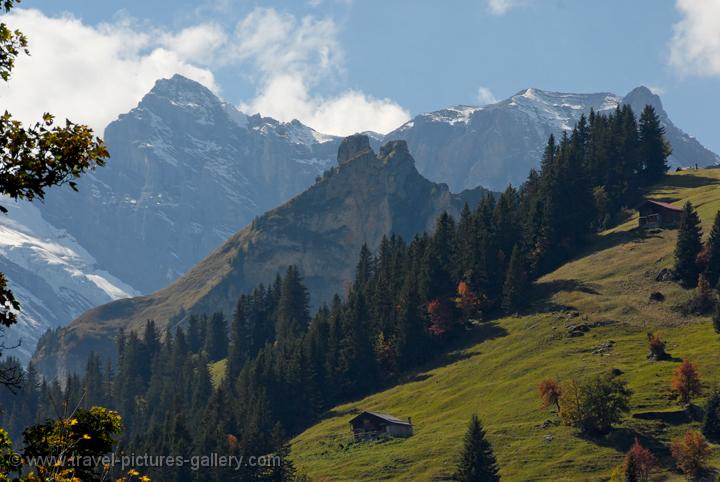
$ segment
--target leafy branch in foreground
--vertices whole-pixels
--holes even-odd
[[[74,180],[87,171],[103,165],[109,154],[102,140],[94,136],[90,127],[66,120],[64,126],[55,125],[53,116],[46,112],[40,121],[25,128],[19,120],[13,118],[6,110],[0,118],[0,195],[5,195],[15,200],[20,199],[31,201],[37,198],[43,199],[47,188],[67,184],[74,190],[78,190]],[[22,53],[29,55],[27,38],[18,30],[12,30],[4,23],[0,23],[0,78],[7,82],[15,65],[16,57]],[[20,305],[9,288],[6,278],[0,272],[0,326],[9,327],[17,322],[17,313],[20,309]],[[21,0],[0,0],[0,11],[9,12]],[[0,384],[9,386],[7,377],[0,373]],[[0,212],[7,213],[7,209],[0,205]]]

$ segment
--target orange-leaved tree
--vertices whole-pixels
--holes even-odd
[[[633,480],[641,482],[647,482],[653,470],[657,468],[658,464],[657,460],[650,450],[642,446],[636,437],[635,442],[626,455],[624,460],[623,469],[623,473],[627,480]]]
[[[677,393],[679,402],[683,405],[689,405],[694,397],[700,395],[702,391],[701,382],[696,366],[690,360],[683,360],[683,362],[674,370],[671,383],[672,390]]]
[[[703,435],[698,430],[688,430],[684,435],[673,439],[671,445],[671,452],[678,468],[685,474],[690,477],[696,477],[706,469],[706,464],[711,452],[710,446]]]
[[[562,391],[559,382],[554,379],[546,379],[541,382],[538,387],[540,396],[543,404],[543,408],[546,409],[552,405],[554,405],[559,413],[560,409],[560,399],[562,395]]]

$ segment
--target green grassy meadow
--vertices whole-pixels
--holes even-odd
[[[406,378],[405,382],[361,400],[333,408],[322,421],[292,440],[292,457],[298,467],[314,480],[337,481],[395,480],[412,481],[447,480],[452,473],[470,415],[477,412],[483,422],[499,462],[503,481],[551,480],[555,481],[608,480],[636,437],[656,454],[663,466],[654,480],[684,480],[674,469],[669,454],[669,439],[700,423],[690,419],[675,402],[670,391],[671,372],[683,357],[696,362],[707,389],[720,381],[720,337],[713,330],[708,317],[685,317],[672,307],[688,299],[692,293],[671,282],[656,282],[655,277],[661,269],[672,266],[676,231],[639,232],[635,216],[626,223],[602,234],[586,253],[539,280],[534,287],[532,307],[522,315],[483,323],[470,341],[433,365]],[[572,428],[562,426],[553,411],[542,411],[536,385],[544,378],[579,379],[611,368],[621,369],[633,392],[631,414],[609,435],[596,439],[581,438]],[[720,170],[697,170],[669,175],[666,182],[648,196],[681,204],[690,199],[701,215],[706,233],[720,205]],[[352,444],[349,420],[360,410],[382,411],[402,418],[411,417],[416,428],[413,438]],[[660,332],[674,361],[648,362],[647,331]],[[592,327],[583,337],[569,337],[568,325],[586,324]],[[666,297],[664,302],[649,301],[649,293],[660,290]],[[713,464],[720,467],[720,447],[714,447]],[[703,396],[695,404],[703,405]]]

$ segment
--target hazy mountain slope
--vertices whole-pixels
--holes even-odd
[[[364,242],[374,249],[385,234],[395,233],[407,238],[431,228],[439,214],[446,210],[457,214],[466,200],[474,205],[479,199],[482,189],[452,195],[445,184],[433,184],[417,172],[405,142],[391,142],[382,147],[378,155],[373,152],[366,136],[358,135],[346,139],[340,147],[338,157],[339,165],[306,191],[282,206],[270,211],[236,234],[175,283],[151,295],[107,304],[87,312],[64,329],[45,338],[34,358],[38,368],[49,376],[65,370],[80,370],[90,349],[109,354],[114,348],[112,338],[119,328],[138,328],[148,319],[155,319],[162,326],[185,319],[189,313],[203,313],[221,310],[230,314],[239,295],[261,282],[268,283],[290,264],[298,265],[312,296],[314,305],[327,301],[337,292],[342,293],[353,272],[358,252]]]
[[[291,457],[314,480],[445,480],[453,472],[471,414],[480,415],[501,466],[502,481],[549,480],[558,481],[609,480],[612,467],[621,464],[625,453],[636,437],[660,458],[662,466],[657,480],[682,480],[669,457],[669,440],[697,423],[690,424],[670,392],[671,373],[681,358],[691,358],[699,367],[700,375],[708,386],[717,383],[720,360],[717,355],[719,342],[708,317],[684,317],[673,307],[693,294],[674,283],[654,281],[660,269],[672,266],[676,231],[668,230],[641,235],[635,219],[601,236],[587,252],[535,283],[533,307],[523,316],[503,318],[484,326],[466,346],[432,366],[419,371],[397,386],[358,401],[333,408],[321,422],[295,438]],[[580,379],[611,368],[621,369],[633,392],[631,412],[614,433],[596,440],[577,436],[572,429],[558,424],[556,414],[542,410],[537,390],[540,381],[547,378]],[[680,205],[688,198],[697,206],[707,232],[720,205],[720,170],[703,170],[674,174],[650,195]],[[360,410],[379,411],[414,420],[415,436],[382,443],[351,444],[349,420]],[[659,331],[675,361],[653,362],[647,360],[647,331]],[[590,328],[582,337],[569,337],[570,325],[589,324]],[[664,303],[650,302],[649,293],[660,290],[667,298]],[[715,449],[710,466],[720,464],[720,453]],[[705,402],[703,396],[694,403],[700,406]]]
[[[49,195],[43,213],[51,223],[68,231],[109,271],[147,293],[163,287],[173,281],[256,216],[280,204],[312,184],[315,178],[333,163],[340,139],[318,133],[296,121],[284,123],[258,116],[247,117],[199,84],[176,74],[173,78],[160,80],[133,110],[121,116],[106,128],[105,137],[111,156],[108,166],[80,180],[80,194],[55,191]]]
[[[11,287],[22,306],[18,324],[5,332],[6,336],[2,342],[7,346],[15,346],[19,340],[22,344],[16,349],[6,351],[2,354],[15,356],[25,362],[29,360],[34,350],[36,342],[47,329],[64,325],[87,310],[100,304],[138,294],[134,289],[98,268],[95,259],[66,232],[50,225],[42,216],[36,205],[25,202],[15,202],[3,197],[1,203],[9,209],[9,214],[0,216],[0,271],[7,275]]]
[[[601,113],[614,109],[623,102],[629,103],[639,113],[648,102],[656,108],[667,129],[668,138],[675,148],[675,154],[671,160],[678,165],[692,165],[697,162],[702,165],[714,164],[720,160],[718,156],[701,146],[697,141],[674,126],[663,109],[660,99],[644,87],[639,87],[628,94],[625,98],[609,93],[581,94],[550,92],[537,89],[526,89],[505,100],[484,107],[458,106],[420,115],[387,135],[386,139],[406,139],[417,161],[418,169],[423,175],[436,182],[446,182],[455,191],[479,185],[495,190],[503,190],[509,182],[518,185],[524,181],[530,169],[539,165],[543,148],[550,134],[560,135],[564,130],[571,130],[582,114],[588,114],[591,109]]]

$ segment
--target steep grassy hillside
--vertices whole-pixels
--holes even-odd
[[[669,439],[693,424],[673,401],[669,386],[672,371],[679,359],[688,357],[697,363],[706,386],[720,381],[720,337],[714,333],[708,318],[684,317],[671,307],[687,299],[691,293],[670,282],[655,282],[658,271],[672,265],[676,231],[638,232],[636,218],[600,236],[591,250],[542,279],[535,285],[532,314],[501,319],[486,326],[466,348],[458,350],[436,365],[414,375],[404,383],[367,398],[335,408],[322,421],[294,439],[292,454],[297,465],[315,480],[442,480],[451,474],[466,426],[472,412],[481,416],[502,468],[503,480],[606,480],[636,436],[660,457],[665,468],[657,480],[682,480],[679,474],[673,471],[668,449]],[[585,439],[558,423],[555,414],[541,410],[536,386],[543,378],[578,379],[613,367],[622,370],[633,391],[631,413],[619,428],[602,439]],[[688,198],[697,206],[707,232],[720,203],[720,170],[705,170],[669,175],[666,183],[649,196],[682,204]],[[359,410],[383,411],[399,417],[412,417],[417,432],[412,438],[359,444],[351,443],[349,420]],[[647,361],[647,331],[658,331],[667,342],[673,361],[655,362]],[[569,337],[568,326],[582,323],[593,327],[582,337]],[[661,291],[667,299],[660,303],[648,301],[650,292]],[[714,464],[720,466],[720,450],[714,450]]]

